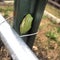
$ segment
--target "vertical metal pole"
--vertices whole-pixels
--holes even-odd
[[[14,14],[14,24],[13,24],[13,28],[16,30],[17,33],[20,34],[20,32],[19,31],[20,29],[19,29],[19,26],[22,21],[22,20],[26,14],[27,15],[29,12],[33,17],[34,19],[31,30],[27,33],[28,34],[34,33],[37,32],[38,29],[38,27],[41,20],[41,17],[42,17],[44,11],[44,9],[47,2],[47,0],[15,0],[15,11],[14,12],[15,14]],[[34,39],[35,39],[35,35],[34,36],[30,36],[30,37],[25,37],[24,40],[26,40],[26,42],[29,47],[32,48],[34,42]],[[26,39],[25,39],[26,38]]]

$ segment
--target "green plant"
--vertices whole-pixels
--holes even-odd
[[[42,18],[44,19],[49,18],[47,16],[43,15]]]
[[[56,41],[56,34],[53,32],[50,31],[46,33],[46,36],[51,39],[55,41]]]
[[[9,6],[2,8],[1,6],[0,8],[1,12],[5,12],[4,13],[9,11],[13,11],[13,7],[11,6],[7,7]]]
[[[13,11],[13,8],[11,7],[7,7],[6,6],[5,11]]]
[[[60,33],[60,27],[57,27],[57,32]]]
[[[0,8],[0,12],[4,11],[2,10],[4,9]]]
[[[7,11],[6,13],[5,11],[4,16],[6,18],[9,16]]]
[[[2,12],[13,11],[13,7],[12,6],[8,6],[4,8],[0,7],[0,12]]]

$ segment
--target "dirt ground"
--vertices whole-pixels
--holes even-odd
[[[60,60],[60,44],[59,46],[60,42],[60,33],[56,31],[58,30],[58,28],[60,25],[55,23],[56,22],[54,22],[47,18],[43,18],[45,19],[42,19],[41,23],[39,28],[40,28],[38,31],[37,38],[36,36],[35,42],[33,48],[34,53],[35,52],[39,59],[44,60]],[[53,33],[54,31],[55,38],[52,38],[54,37],[53,34],[46,36],[46,33],[49,32]],[[53,37],[51,37],[51,36],[52,36]]]
[[[12,59],[8,52],[8,51],[0,39],[0,60],[11,60]]]

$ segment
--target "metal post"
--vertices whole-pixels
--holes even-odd
[[[20,34],[20,32],[19,31],[20,29],[19,29],[19,26],[25,15],[27,15],[29,12],[33,17],[34,19],[31,30],[27,34],[31,34],[37,32],[39,26],[39,24],[41,20],[41,17],[42,17],[44,11],[44,8],[45,8],[47,2],[47,0],[15,0],[15,10],[14,10],[14,24],[13,24],[13,28],[16,30],[17,33]],[[35,35],[34,36],[30,36],[30,37],[25,37],[24,40],[26,40],[27,45],[29,46],[30,48],[32,48],[34,42],[34,39],[35,39]],[[26,39],[25,39],[26,38]]]

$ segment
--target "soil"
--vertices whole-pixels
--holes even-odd
[[[0,39],[0,60],[12,60],[12,59],[10,55],[8,52],[8,51]]]
[[[38,30],[38,34],[37,34],[33,48],[34,53],[35,52],[39,59],[44,60],[60,60],[60,44],[59,46],[60,42],[60,33],[57,32],[58,25],[59,27],[60,25],[56,23],[55,23],[49,19],[47,17],[46,19],[42,19],[41,24],[40,22],[40,27],[39,28],[41,29]],[[56,37],[56,42],[55,40],[48,37],[46,35],[47,32],[51,32],[50,31],[55,33]]]

